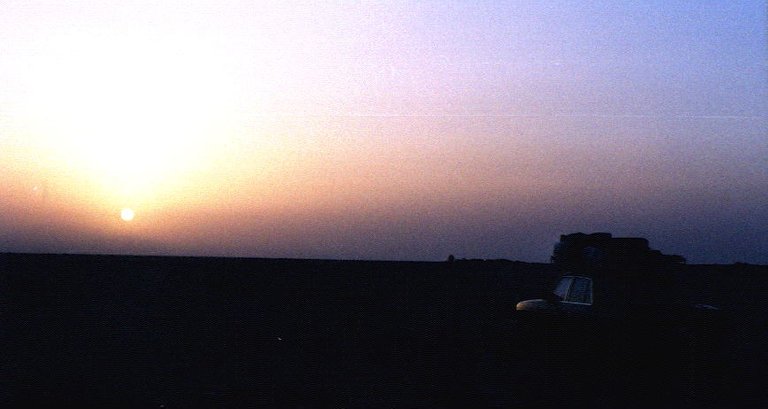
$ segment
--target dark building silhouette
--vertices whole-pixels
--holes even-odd
[[[600,232],[591,234],[575,233],[560,236],[560,241],[555,244],[551,261],[567,270],[578,271],[619,268],[623,269],[644,268],[653,267],[657,269],[666,268],[685,263],[685,258],[678,255],[666,255],[659,251],[651,249],[647,239],[636,237],[613,237],[611,233]]]

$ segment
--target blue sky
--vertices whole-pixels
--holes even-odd
[[[48,2],[9,1],[0,8],[0,192],[0,251],[223,255],[267,257],[440,260],[452,254],[458,257],[546,261],[560,233],[601,231],[648,238],[655,249],[683,255],[693,263],[768,262],[768,106],[765,1],[699,2],[339,2],[335,3],[215,1],[123,2],[116,4],[92,1]],[[124,208],[134,210],[134,220],[120,220]]]

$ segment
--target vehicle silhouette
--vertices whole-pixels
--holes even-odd
[[[516,306],[516,340],[524,349],[541,353],[541,363],[550,385],[559,390],[588,382],[600,386],[602,390],[593,391],[592,399],[606,399],[612,404],[663,405],[714,405],[717,397],[716,385],[720,366],[715,352],[722,336],[722,312],[716,307],[683,299],[675,278],[675,268],[683,259],[678,256],[667,256],[648,248],[646,239],[614,238],[606,233],[587,235],[579,233],[562,236],[552,260],[566,270],[551,291],[545,291],[540,298],[520,301]]]

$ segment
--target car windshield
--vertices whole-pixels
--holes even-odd
[[[572,302],[590,304],[592,303],[592,284],[591,279],[580,277],[575,278],[568,294],[567,301]]]
[[[556,295],[562,299],[566,299],[568,292],[572,282],[573,282],[573,278],[569,277],[563,277],[558,283],[553,292]]]

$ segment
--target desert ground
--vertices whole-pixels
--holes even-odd
[[[456,260],[452,262],[402,262],[76,255],[0,254],[0,406],[9,407],[92,405],[153,408],[212,407],[330,407],[367,408],[516,407],[556,406],[565,403],[592,407],[631,406],[632,402],[621,402],[624,386],[646,396],[659,395],[652,385],[643,390],[642,379],[630,379],[631,387],[563,363],[563,371],[542,370],[545,361],[582,362],[526,349],[515,326],[515,304],[522,299],[537,298],[561,273],[554,265],[498,260]],[[656,401],[657,406],[719,406],[764,407],[768,402],[768,289],[768,266],[738,265],[686,265],[677,274],[688,300],[718,306],[728,316],[724,340],[712,353],[721,364],[704,400],[682,390],[679,397]]]

